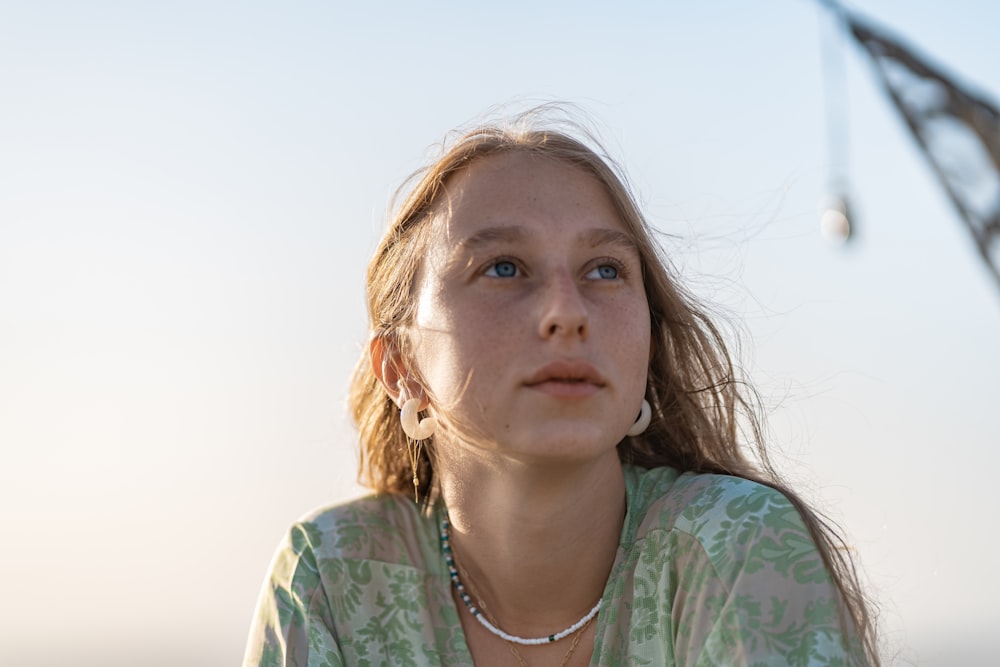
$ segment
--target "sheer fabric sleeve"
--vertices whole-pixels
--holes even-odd
[[[780,492],[755,484],[748,493],[722,493],[717,506],[695,518],[675,534],[676,593],[669,602],[677,664],[695,667],[720,665],[817,667],[867,664],[853,628],[842,625],[838,592],[798,512]],[[745,483],[735,485],[746,491]]]
[[[274,557],[260,595],[254,616],[243,662],[243,667],[343,667],[344,663],[335,635],[327,596],[323,588],[312,543],[309,523],[294,526]]]

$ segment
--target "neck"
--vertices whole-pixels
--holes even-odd
[[[625,511],[624,477],[615,450],[596,460],[548,465],[490,461],[457,461],[451,455],[440,471],[443,498],[449,510],[452,548],[459,568],[465,571],[474,589],[506,632],[533,637],[561,630],[580,619],[600,599],[615,558]]]

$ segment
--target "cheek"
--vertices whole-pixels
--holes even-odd
[[[626,312],[622,312],[619,317],[612,325],[614,339],[618,342],[620,363],[635,379],[636,384],[645,386],[652,349],[651,344],[651,322],[647,308],[645,306]]]
[[[479,318],[471,318],[467,324],[447,332],[439,331],[425,333],[423,353],[420,360],[422,375],[436,402],[437,409],[444,411],[449,419],[457,423],[479,423],[483,419],[491,419],[504,412],[500,407],[517,381],[524,355],[523,336],[516,329],[518,325],[507,319],[498,317],[494,311],[491,317],[485,313]]]
[[[634,375],[637,383],[645,385],[650,359],[650,341],[648,335],[640,336],[630,339],[636,343],[629,345],[626,353],[628,356],[627,364]]]
[[[495,310],[471,306],[456,309],[452,303],[445,309],[438,301],[432,308],[430,303],[418,312],[418,323],[414,338],[414,363],[428,390],[443,404],[454,404],[471,392],[476,394],[489,378],[495,378],[498,364],[505,358],[505,346],[512,344]]]
[[[449,387],[455,384],[455,377],[461,364],[460,352],[454,348],[454,338],[440,330],[428,329],[420,329],[415,339],[413,362],[416,370],[429,393],[439,400],[446,400],[452,393]]]

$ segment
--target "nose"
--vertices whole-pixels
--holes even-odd
[[[588,314],[585,301],[578,287],[570,277],[564,276],[554,280],[546,291],[543,313],[539,323],[539,333],[542,338],[547,339],[559,337],[578,337],[582,340],[586,340],[588,333]]]

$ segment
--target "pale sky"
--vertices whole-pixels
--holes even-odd
[[[719,307],[770,410],[775,459],[802,491],[844,527],[881,609],[886,652],[897,664],[954,665],[999,652],[995,517],[1000,502],[996,374],[1000,371],[1000,292],[857,48],[845,50],[850,172],[859,230],[857,242],[841,248],[822,241],[817,224],[828,172],[819,40],[825,15],[807,0],[624,3],[552,2],[459,3],[455,2],[0,2],[0,569],[7,574],[0,620],[0,665],[213,665],[238,663],[267,564],[287,525],[314,507],[355,497],[356,437],[344,409],[348,379],[366,336],[363,271],[383,224],[390,194],[446,133],[504,103],[515,110],[546,99],[572,102],[591,118],[630,175],[654,224],[668,234],[667,249],[698,296]],[[873,0],[857,6],[993,97],[1000,98],[1000,2]]]

